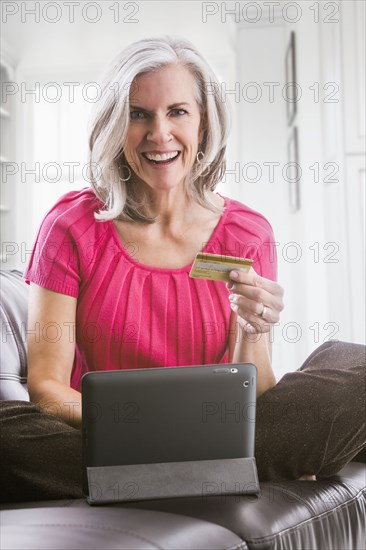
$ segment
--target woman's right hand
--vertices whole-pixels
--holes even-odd
[[[31,283],[29,294],[27,342],[28,346],[28,388],[31,401],[38,404],[48,412],[62,419],[69,424],[77,428],[81,428],[81,393],[69,387],[75,352],[75,327],[77,299],[69,296],[52,291]]]

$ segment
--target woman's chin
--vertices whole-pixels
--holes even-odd
[[[151,190],[171,190],[180,187],[184,179],[184,175],[173,178],[163,177],[161,176],[157,178],[146,177],[143,181]]]

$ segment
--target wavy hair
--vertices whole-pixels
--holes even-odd
[[[138,193],[137,186],[133,185],[136,175],[126,161],[124,150],[130,118],[129,98],[136,76],[158,70],[168,65],[180,65],[188,69],[194,77],[196,84],[194,95],[199,107],[204,129],[203,137],[200,146],[203,156],[200,162],[196,160],[184,181],[184,185],[188,195],[202,206],[214,212],[223,210],[213,204],[208,196],[208,191],[213,191],[225,173],[226,164],[225,153],[229,131],[230,115],[228,105],[221,99],[219,80],[205,59],[192,43],[185,39],[166,35],[162,37],[143,39],[133,43],[120,53],[107,73],[102,83],[100,101],[96,104],[89,141],[90,152],[89,157],[90,178],[92,189],[105,206],[95,216],[97,220],[104,221],[115,219],[148,223],[154,223],[155,219],[148,216],[144,207],[147,201],[147,196],[142,188]],[[130,168],[131,178],[126,182],[125,167]]]

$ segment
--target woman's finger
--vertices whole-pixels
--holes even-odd
[[[252,316],[243,317],[238,312],[237,318],[239,325],[243,328],[245,332],[252,333],[265,333],[270,332],[272,324],[263,320],[259,321],[258,318],[252,318]]]
[[[266,278],[262,277],[255,272],[253,268],[248,271],[230,271],[231,286],[227,283],[227,288],[232,291],[236,292],[238,285],[242,284],[265,290],[271,294],[276,295],[283,297],[284,291],[282,287],[276,282]],[[234,273],[237,273],[237,278],[233,277]]]
[[[226,286],[232,293],[229,298],[232,309],[237,315],[238,321],[244,330],[249,333],[262,333],[269,332],[272,325],[278,322],[280,318],[280,312],[284,309],[283,298],[283,289],[278,283],[260,276],[251,268],[248,272],[244,271],[238,271],[230,272],[230,276],[232,284]]]
[[[260,326],[264,323],[268,323],[272,324],[278,322],[280,318],[280,310],[271,307],[266,305],[254,303],[240,296],[236,295],[230,302],[233,311],[242,317],[249,322],[257,322]]]
[[[263,310],[263,303],[258,302],[251,299],[246,296],[237,294],[232,294],[228,297],[231,304],[240,306],[241,312],[244,313],[244,312],[248,314],[260,316]]]
[[[251,314],[261,315],[263,311],[263,305],[279,312],[283,310],[284,306],[282,296],[273,295],[261,288],[251,286],[243,284],[238,284],[234,294],[234,292],[229,296],[229,300],[238,303],[241,296],[242,300],[242,306],[248,310]]]

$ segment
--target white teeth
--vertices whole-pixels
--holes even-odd
[[[152,155],[154,154],[145,153],[145,156],[150,160],[157,161],[165,161],[176,157],[177,155],[178,157],[178,151],[173,152],[164,154],[160,154]]]

